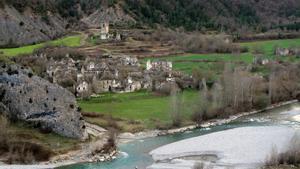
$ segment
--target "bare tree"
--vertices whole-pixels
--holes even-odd
[[[170,103],[170,113],[172,121],[172,125],[176,127],[179,127],[181,125],[182,121],[183,102],[182,95],[178,93],[178,92],[175,87],[172,86],[171,88]]]

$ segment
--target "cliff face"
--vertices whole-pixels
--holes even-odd
[[[59,15],[48,12],[47,14],[43,15],[36,14],[32,12],[30,8],[26,9],[24,12],[20,12],[11,6],[6,6],[0,9],[0,46],[5,47],[12,47],[24,45],[32,44],[56,38],[62,36],[66,32],[65,28],[67,24]]]
[[[29,123],[47,132],[54,132],[63,136],[74,138],[80,138],[82,139],[86,137],[86,132],[83,118],[81,116],[74,95],[65,89],[57,85],[51,83],[37,76],[33,75],[31,71],[16,65],[8,66],[2,63],[0,70],[0,112],[4,112],[11,120],[21,120]]]
[[[97,10],[93,13],[92,14],[87,16],[82,19],[82,22],[86,24],[87,26],[92,27],[100,27],[102,23],[107,22],[114,25],[119,26],[125,27],[130,25],[134,25],[136,22],[130,15],[125,13],[124,11],[120,6],[116,5],[115,7],[103,8]]]

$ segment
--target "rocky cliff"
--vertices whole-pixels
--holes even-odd
[[[95,12],[88,16],[83,18],[81,21],[87,25],[89,27],[100,27],[103,23],[108,22],[116,26],[121,26],[125,27],[130,25],[134,25],[136,22],[130,15],[125,13],[123,9],[119,6],[115,6],[115,7],[106,8],[102,8],[95,11]]]
[[[86,136],[84,121],[79,111],[74,95],[65,89],[57,85],[51,83],[37,76],[33,75],[31,71],[23,68],[17,65],[10,65],[0,64],[0,112],[4,112],[11,120],[21,120],[30,123],[46,132],[54,132],[63,136],[74,138],[85,138]]]
[[[67,24],[62,17],[56,14],[49,12],[46,14],[42,15],[34,13],[29,7],[25,11],[21,12],[17,10],[11,6],[6,6],[0,9],[0,46],[5,47],[12,47],[24,45],[32,44],[56,38],[62,36],[66,32],[65,28]]]

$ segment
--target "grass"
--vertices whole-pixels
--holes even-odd
[[[3,52],[3,55],[9,57],[16,56],[24,54],[31,54],[36,49],[42,48],[44,46],[50,44],[48,45],[59,46],[76,47],[80,46],[81,42],[81,35],[73,35],[75,36],[71,36],[65,37],[60,39],[47,42],[39,44],[26,46],[21,47],[17,48],[14,48],[0,49],[0,52]]]
[[[171,61],[173,62],[173,66],[174,70],[181,71],[190,74],[192,74],[192,70],[195,68],[199,68],[201,70],[211,70],[217,72],[223,71],[223,63],[227,62],[244,63],[252,63],[253,59],[252,55],[248,53],[244,53],[246,54],[237,55],[229,54],[188,54],[186,55],[172,56],[161,58],[160,59]],[[156,58],[152,58],[149,60],[157,60]],[[144,62],[149,59],[145,59]],[[206,61],[210,61],[211,62],[206,62]]]
[[[222,63],[228,62],[232,62],[236,64],[249,64],[253,62],[254,58],[253,52],[254,52],[256,48],[260,48],[264,53],[264,57],[270,59],[283,60],[293,62],[299,61],[299,59],[295,57],[275,57],[274,52],[275,47],[281,47],[285,48],[292,47],[300,47],[300,39],[286,39],[284,40],[278,40],[262,41],[254,42],[240,43],[241,46],[248,47],[249,51],[248,53],[243,53],[239,55],[231,54],[190,54],[174,56],[170,56],[161,58],[158,60],[165,60],[172,61],[174,70],[182,71],[189,74],[192,74],[192,70],[196,68],[206,71],[212,71],[217,74],[223,71]],[[149,58],[142,60],[144,64]],[[216,61],[214,62],[200,62],[202,61]],[[157,58],[150,58],[151,60],[157,60]]]
[[[78,144],[78,140],[60,136],[54,133],[49,133],[45,134],[41,133],[38,129],[32,129],[32,127],[25,124],[21,122],[17,122],[10,125],[8,129],[9,133],[11,133],[14,135],[15,139],[20,138],[24,141],[28,141],[39,144],[52,150],[54,153],[59,154],[68,152],[69,150],[73,150],[77,148]]]
[[[258,47],[262,49],[265,53],[267,55],[274,55],[274,51],[275,47],[289,48],[290,47],[300,47],[300,39],[286,39],[282,40],[274,40],[260,41],[252,42],[240,43],[241,46],[247,47],[252,51],[256,48]]]
[[[79,100],[79,104],[84,112],[96,112],[105,115],[111,115],[115,118],[120,118],[129,121],[135,120],[141,123],[146,128],[156,128],[154,122],[161,123],[164,125],[170,124],[171,120],[169,111],[170,103],[170,96],[158,96],[152,93],[144,91],[139,92],[120,94],[112,94],[110,93],[104,94],[97,98],[93,98],[89,101]],[[198,94],[194,90],[183,91],[182,95],[184,102],[184,111],[183,118],[185,123],[191,122],[190,117],[193,111],[193,106]],[[95,119],[93,122],[96,123]]]

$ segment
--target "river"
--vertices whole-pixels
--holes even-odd
[[[164,145],[185,139],[203,135],[219,131],[242,127],[251,126],[267,126],[269,125],[288,126],[296,128],[300,128],[300,104],[296,103],[271,110],[266,112],[248,116],[243,117],[224,125],[215,126],[208,128],[194,129],[196,130],[170,135],[144,139],[130,142],[119,145],[119,151],[122,152],[117,159],[110,162],[100,163],[94,163],[78,164],[67,166],[61,167],[58,169],[135,169],[136,166],[140,169],[144,169],[150,165],[154,162],[149,154],[150,151]]]

